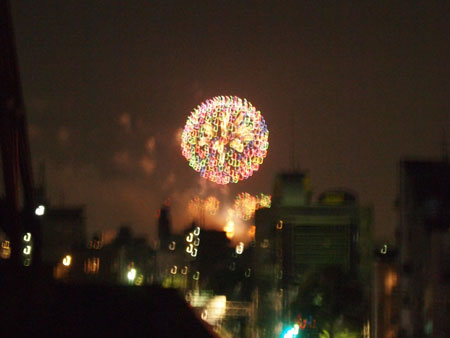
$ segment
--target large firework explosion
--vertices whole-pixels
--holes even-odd
[[[245,99],[241,99],[235,96],[218,96],[204,102],[192,111],[187,121],[183,132],[181,145],[183,156],[189,161],[189,165],[203,177],[213,182],[220,184],[236,183],[251,176],[253,172],[258,170],[264,159],[267,155],[269,131],[261,114],[252,104]]]

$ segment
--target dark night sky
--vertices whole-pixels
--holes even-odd
[[[450,133],[449,67],[450,1],[403,2],[388,0],[361,4],[356,1],[299,1],[293,6],[273,1],[86,1],[13,0],[13,15],[21,75],[27,109],[34,169],[45,159],[49,194],[54,203],[87,204],[89,230],[113,228],[124,222],[130,223],[138,233],[155,234],[155,211],[167,196],[172,196],[175,228],[187,225],[186,202],[196,195],[215,195],[225,203],[242,191],[271,193],[275,173],[291,167],[290,150],[295,143],[295,159],[300,168],[309,170],[315,194],[334,187],[345,187],[357,191],[363,204],[374,206],[377,238],[392,238],[397,218],[394,208],[397,186],[397,163],[404,156],[439,158],[444,127]],[[245,97],[260,110],[268,125],[270,146],[268,156],[258,172],[246,181],[224,187],[203,181],[180,154],[178,135],[191,109],[212,96],[229,94]],[[292,116],[295,116],[295,142],[292,135]]]

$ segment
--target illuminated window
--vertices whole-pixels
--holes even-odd
[[[197,252],[198,252],[197,248],[193,248],[191,254],[192,257],[196,257],[197,256]]]
[[[100,262],[99,257],[95,257],[91,258],[88,258],[84,263],[84,270],[86,274],[97,274],[99,270],[99,268]]]
[[[190,243],[191,242],[193,241],[193,234],[191,233],[189,233],[186,238],[186,241]]]
[[[283,221],[281,220],[277,223],[276,228],[278,230],[282,230],[283,228]]]
[[[241,254],[243,253],[244,249],[244,244],[243,242],[239,242],[237,245],[235,250],[236,254],[240,255]]]
[[[62,263],[63,263],[64,266],[70,266],[71,264],[72,257],[70,255],[66,255],[63,259]]]
[[[390,271],[386,274],[386,276],[384,281],[385,289],[385,294],[389,295],[392,293],[392,289],[397,285],[397,276],[396,272]]]
[[[6,240],[4,241],[3,241],[1,246],[3,247],[1,248],[10,249],[10,241]]]
[[[261,244],[261,247],[264,248],[268,248],[269,246],[269,241],[268,239],[264,239]]]
[[[130,282],[133,282],[135,280],[136,276],[136,272],[137,272],[135,268],[131,268],[131,270],[130,268],[127,274],[127,277]]]
[[[248,231],[248,236],[253,240],[255,236],[256,228],[255,224],[254,226],[253,224]]]
[[[35,210],[35,214],[38,216],[43,216],[45,213],[45,207],[43,205],[39,205]]]
[[[174,251],[176,247],[176,243],[177,242],[173,241],[169,244],[169,250]]]
[[[30,255],[31,253],[32,247],[29,245],[27,245],[23,250],[23,254],[26,255]]]
[[[138,286],[142,285],[144,281],[144,276],[141,274],[139,274],[136,278],[134,284]]]
[[[186,252],[188,253],[192,253],[193,251],[193,244],[189,244],[186,248]]]
[[[97,239],[94,239],[89,242],[89,248],[92,249],[97,250],[101,249],[102,245],[102,241]]]
[[[230,222],[229,220],[223,230],[226,232],[226,236],[229,240],[230,239],[234,237],[234,222],[230,220]]]
[[[5,240],[1,242],[1,244],[0,257],[3,259],[9,259],[11,254],[10,243],[8,240]]]

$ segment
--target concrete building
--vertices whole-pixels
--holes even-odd
[[[258,210],[255,215],[256,235],[255,265],[256,275],[256,286],[258,290],[260,334],[268,337],[280,333],[281,325],[286,325],[298,314],[292,313],[291,307],[306,276],[312,271],[331,266],[336,267],[358,279],[365,287],[364,292],[366,299],[370,298],[372,255],[372,208],[360,206],[355,195],[343,190],[335,190],[322,193],[317,202],[313,203],[308,176],[300,172],[277,175],[275,183],[272,208]],[[273,327],[272,333],[267,327]]]
[[[373,314],[373,329],[374,337],[379,338],[394,338],[398,336],[399,311],[398,292],[398,279],[399,281],[397,258],[398,250],[393,246],[387,243],[384,243],[377,246],[375,253],[374,276],[372,304]]]
[[[399,169],[400,178],[399,207],[400,219],[398,233],[399,258],[400,270],[400,300],[401,304],[399,337],[450,337],[450,267],[450,166],[448,162],[440,161],[401,161]]]

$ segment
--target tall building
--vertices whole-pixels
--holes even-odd
[[[388,243],[384,243],[377,246],[375,253],[374,276],[372,304],[373,314],[373,329],[374,337],[379,338],[396,338],[398,335],[399,310],[398,293],[398,278],[397,249]]]
[[[161,247],[165,247],[168,245],[170,236],[171,236],[171,229],[170,210],[169,206],[164,205],[159,209],[158,226],[158,235]]]
[[[83,206],[65,207],[55,207],[47,206],[45,213],[41,218],[42,230],[42,260],[44,264],[53,266],[61,261],[67,254],[86,246],[86,230],[85,209]]]
[[[399,207],[400,219],[397,237],[399,249],[401,310],[400,315],[400,337],[450,337],[450,270],[450,166],[448,162],[428,161],[401,161],[399,169],[400,178]]]
[[[321,194],[317,202],[312,202],[308,176],[303,173],[297,172],[278,175],[275,183],[272,208],[258,210],[255,215],[256,235],[256,253],[255,258],[256,284],[258,291],[260,334],[264,336],[272,336],[279,333],[281,325],[287,325],[300,314],[294,313],[293,306],[306,279],[312,273],[328,267],[336,268],[346,274],[353,276],[365,284],[364,294],[368,300],[370,294],[372,245],[371,229],[372,225],[372,208],[360,206],[355,195],[343,190],[329,191]]]

